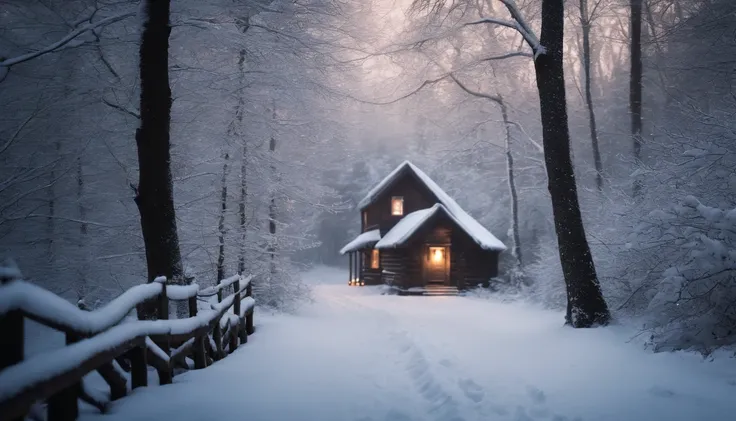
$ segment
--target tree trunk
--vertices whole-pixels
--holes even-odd
[[[507,168],[507,173],[509,190],[511,202],[511,210],[512,214],[511,223],[513,242],[512,253],[517,260],[519,268],[523,266],[519,225],[518,206],[518,195],[516,187],[512,149],[511,123],[508,118],[507,106],[499,93],[498,98],[498,105],[500,106],[505,129],[506,142],[505,149]]]
[[[540,102],[546,168],[561,262],[567,290],[567,307],[566,322],[574,327],[587,327],[608,324],[610,317],[607,305],[602,295],[590,249],[586,237],[578,201],[576,183],[570,155],[570,145],[563,66],[563,47],[564,11],[563,0],[544,0],[542,4],[542,25],[540,42],[547,50],[535,59],[535,69]]]
[[[241,177],[240,194],[241,194],[239,206],[240,230],[240,246],[238,266],[238,271],[241,275],[245,273],[245,260],[247,232],[246,227],[246,211],[245,213],[247,198],[246,166],[247,164],[247,145],[244,140],[241,164]]]
[[[170,27],[169,22],[170,0],[143,0],[143,13],[145,17],[140,48],[140,126],[136,133],[136,140],[139,164],[139,182],[136,192],[135,200],[141,216],[141,225],[146,254],[148,281],[151,282],[156,276],[166,276],[169,282],[178,283],[186,282],[183,276],[173,198],[173,183],[170,165],[170,116],[172,103],[168,71],[168,54]],[[156,311],[155,300],[142,306],[139,310],[139,317],[152,318]]]
[[[89,253],[87,249],[88,237],[87,239],[88,229],[86,219],[86,210],[83,203],[84,187],[84,178],[82,158],[82,151],[80,151],[77,160],[77,201],[80,223],[80,238],[79,242],[80,256],[84,256],[80,273],[80,279],[77,288],[78,302],[84,300],[89,292],[89,288],[87,276],[87,272],[89,268]]]
[[[660,86],[664,94],[665,105],[669,105],[671,101],[671,97],[668,84],[667,69],[665,63],[665,52],[656,30],[655,22],[650,1],[645,2],[647,3],[643,3],[643,10],[645,13],[651,39],[651,42],[654,44],[656,57],[656,65]]]
[[[268,211],[270,240],[268,249],[270,260],[270,282],[272,287],[276,272],[276,211],[276,203],[275,190],[272,189]],[[271,163],[272,181],[275,185],[278,181],[276,175],[276,169],[273,160],[275,159],[276,141],[274,136],[271,136],[269,144],[269,149],[271,157]],[[274,119],[275,117],[275,109],[274,111]]]
[[[242,90],[239,97],[235,115],[237,128],[232,131],[237,135],[243,143],[241,162],[240,185],[239,220],[240,240],[240,247],[238,261],[238,271],[241,275],[245,273],[246,233],[246,213],[247,191],[247,164],[248,154],[247,141],[240,134],[239,130],[242,125],[244,109],[244,100]],[[246,52],[243,48],[239,53],[238,67],[240,75],[240,82],[241,90],[245,85],[245,73],[244,69],[245,63]]]
[[[642,16],[642,0],[631,0],[631,33],[630,54],[631,58],[630,83],[630,97],[631,133],[633,144],[633,155],[635,162],[639,163],[641,159],[642,137],[642,76],[643,70],[641,44]],[[641,191],[641,182],[640,177],[636,177],[633,186],[633,193],[634,197],[638,197]]]
[[[225,270],[224,266],[225,260],[225,238],[226,232],[225,223],[225,219],[227,211],[227,186],[228,164],[229,155],[226,153],[224,156],[223,173],[221,183],[221,212],[218,223],[219,243],[217,265],[217,272],[216,276],[218,282],[225,278]]]
[[[585,98],[589,119],[589,125],[594,163],[596,171],[596,185],[598,190],[602,192],[603,184],[603,174],[602,161],[600,153],[596,121],[592,98],[591,85],[591,57],[590,40],[591,18],[588,13],[587,0],[580,0],[581,23],[583,40],[583,62]]]

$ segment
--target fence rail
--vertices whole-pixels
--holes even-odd
[[[254,332],[253,315],[255,302],[252,297],[251,278],[238,275],[222,280],[218,285],[200,290],[197,285],[167,285],[164,278],[157,278],[154,282],[133,287],[100,309],[93,311],[79,309],[62,298],[40,287],[21,280],[19,272],[0,267],[0,329],[4,349],[0,353],[0,420],[22,420],[36,402],[46,402],[48,421],[71,420],[78,418],[78,400],[83,400],[104,411],[105,404],[96,400],[84,390],[82,378],[96,370],[110,387],[110,398],[115,401],[128,393],[126,372],[130,373],[131,388],[147,386],[149,364],[157,371],[160,384],[172,383],[175,367],[190,369],[189,357],[195,369],[202,369],[231,353]],[[67,346],[24,359],[24,319],[29,319],[64,333]],[[156,299],[158,320],[138,320],[128,317],[134,308]],[[169,301],[188,301],[189,318],[169,320]],[[210,302],[207,298],[217,295],[217,302]],[[232,293],[223,297],[224,293],[231,288]],[[198,308],[203,300],[206,308]]]

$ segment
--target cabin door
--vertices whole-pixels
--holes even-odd
[[[425,248],[424,269],[425,281],[427,285],[436,285],[449,284],[450,262],[450,258],[449,254],[450,250],[448,246],[434,246],[430,245]]]

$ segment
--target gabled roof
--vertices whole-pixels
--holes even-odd
[[[404,244],[421,226],[441,209],[447,213],[443,205],[436,204],[430,208],[418,210],[409,214],[404,217],[382,238],[376,243],[375,248],[379,249],[384,248],[393,248]]]
[[[362,233],[349,243],[342,248],[339,253],[342,255],[346,253],[354,251],[359,250],[367,246],[371,246],[380,240],[381,240],[380,230],[376,229]]]
[[[358,208],[362,210],[377,200],[383,192],[406,173],[411,172],[418,178],[437,199],[442,208],[460,228],[468,234],[482,249],[505,251],[505,245],[466,212],[424,172],[409,161],[405,161],[374,187],[368,193],[358,204]],[[440,209],[431,208],[417,211],[405,216],[384,238],[388,237],[399,225],[409,226],[410,220],[403,224],[404,220],[418,212],[428,211],[432,209],[436,212]],[[420,226],[432,215],[423,215],[427,218],[420,221]],[[384,248],[389,241],[383,242]],[[420,220],[413,220],[414,225]],[[414,230],[418,229],[418,225]]]

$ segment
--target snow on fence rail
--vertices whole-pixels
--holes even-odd
[[[0,354],[0,420],[23,420],[35,402],[47,401],[47,420],[72,420],[78,418],[78,399],[83,400],[103,410],[105,405],[89,395],[82,385],[84,375],[96,370],[110,387],[110,398],[115,401],[129,393],[125,371],[130,373],[132,388],[147,386],[147,365],[156,368],[160,384],[171,383],[175,367],[202,369],[232,352],[254,332],[253,313],[255,302],[252,297],[251,278],[238,275],[222,280],[217,286],[199,290],[197,285],[166,285],[165,278],[157,278],[154,282],[133,287],[105,306],[95,311],[84,311],[45,289],[21,280],[19,271],[1,271],[0,276],[0,331],[3,335],[3,350]],[[65,333],[67,347],[24,358],[24,322],[27,318]],[[149,300],[156,300],[158,320],[140,320],[128,316],[135,307]],[[189,318],[169,320],[169,301],[188,301]],[[210,303],[208,309],[198,309],[198,300],[217,294],[217,302]],[[231,285],[233,293],[223,298],[223,292]]]

